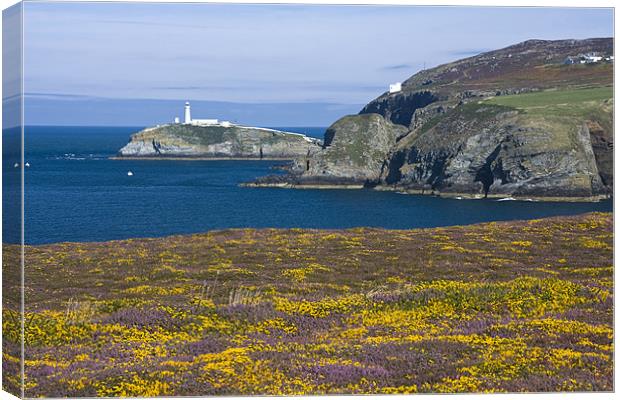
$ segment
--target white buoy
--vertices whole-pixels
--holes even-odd
[[[14,166],[14,168],[18,168],[19,167],[19,163],[15,163]]]
[[[129,176],[133,176],[133,172],[132,171],[128,171],[127,174]]]

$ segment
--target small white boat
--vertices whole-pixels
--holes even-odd
[[[516,199],[512,197],[505,197],[507,198],[502,198],[495,201],[516,201]]]
[[[15,163],[14,166],[14,168],[18,168],[19,167],[19,163]]]
[[[30,167],[30,165],[27,161],[25,164],[25,167]]]
[[[128,171],[127,174],[129,176],[133,176],[133,172],[132,171]]]

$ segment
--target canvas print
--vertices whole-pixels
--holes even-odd
[[[384,5],[242,4],[24,1],[3,11],[2,389],[22,398],[459,393],[504,392],[613,392],[613,189],[614,33],[612,8],[437,7]]]

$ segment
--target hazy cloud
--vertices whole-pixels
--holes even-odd
[[[386,70],[396,70],[409,69],[413,69],[414,67],[413,65],[409,64],[396,64],[394,65],[387,65],[381,68],[381,69]]]
[[[480,49],[458,50],[450,51],[447,53],[451,56],[459,58],[462,57],[467,57],[476,55],[493,50],[493,49],[486,48],[484,49]]]

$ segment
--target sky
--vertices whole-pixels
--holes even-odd
[[[29,2],[24,5],[24,83],[27,124],[108,125],[146,125],[168,121],[182,114],[182,101],[192,101],[194,116],[198,118],[229,118],[241,123],[275,126],[325,126],[344,114],[357,112],[365,104],[385,91],[389,83],[402,81],[422,69],[530,39],[574,39],[613,36],[613,11],[609,9],[440,7],[399,6],[259,5],[154,3],[75,3]]]

